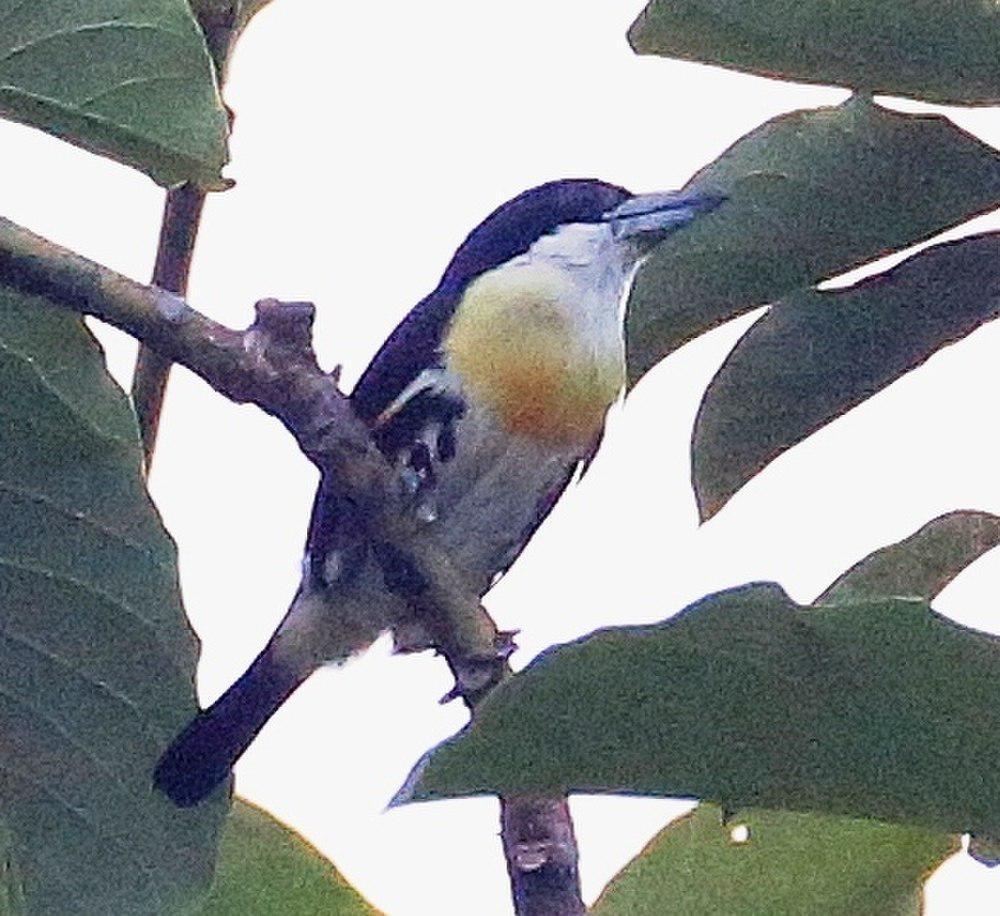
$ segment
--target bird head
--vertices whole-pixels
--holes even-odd
[[[628,259],[641,259],[668,235],[692,221],[700,214],[712,210],[722,201],[722,197],[675,191],[634,194],[621,187],[595,179],[567,179],[545,183],[523,192],[500,206],[476,227],[457,250],[446,270],[435,294],[456,295],[473,279],[538,247],[557,253],[561,244],[572,247],[573,241],[588,236],[596,240],[611,239]]]

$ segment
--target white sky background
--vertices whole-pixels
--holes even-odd
[[[189,297],[195,306],[229,325],[245,326],[256,298],[307,298],[319,304],[317,347],[328,366],[341,362],[351,383],[404,312],[433,287],[456,244],[493,207],[526,187],[557,177],[598,176],[638,191],[673,188],[747,131],[780,112],[843,100],[842,90],[788,85],[700,66],[632,55],[623,37],[642,0],[510,0],[503,4],[385,0],[378,5],[276,0],[248,30],[233,66],[227,98],[237,114],[229,173],[237,187],[208,201]],[[487,603],[503,627],[520,628],[518,666],[544,648],[604,625],[659,620],[706,593],[751,580],[776,579],[800,602],[814,598],[834,577],[874,547],[899,539],[943,511],[968,507],[1000,512],[995,406],[978,407],[1000,389],[1000,325],[986,326],[774,462],[711,522],[699,528],[689,482],[688,437],[701,393],[750,316],[691,343],[659,367],[613,416],[603,450],[584,483],[570,493]],[[492,916],[511,912],[493,800],[467,800],[382,811],[417,756],[465,722],[460,704],[437,705],[450,684],[445,665],[434,657],[391,658],[382,642],[360,661],[315,675],[277,715],[238,767],[238,789],[309,837],[373,903],[394,916]],[[266,640],[294,591],[315,475],[277,424],[250,407],[234,407],[184,371],[174,372],[151,489],[179,546],[186,606],[205,645],[199,687],[207,703],[237,677]],[[162,194],[147,178],[28,129],[0,123],[2,213],[139,280],[151,274]],[[666,801],[579,797],[573,801],[588,900],[683,805]],[[996,913],[1000,876],[959,855],[928,885],[928,916]],[[936,602],[937,609],[967,624],[999,632],[1000,551],[971,566]],[[954,112],[959,124],[1000,146],[1000,115],[988,110]],[[102,331],[112,370],[127,381],[136,347],[120,334]],[[1000,227],[996,218],[978,221],[974,228]]]

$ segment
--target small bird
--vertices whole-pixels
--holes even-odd
[[[369,424],[376,445],[396,469],[408,509],[425,524],[476,593],[482,596],[516,559],[572,479],[589,465],[601,441],[607,412],[625,387],[623,309],[636,269],[663,238],[719,204],[721,198],[671,192],[634,195],[619,187],[589,178],[551,182],[522,193],[491,213],[459,247],[434,291],[411,310],[383,345],[351,393],[352,408]],[[181,807],[196,804],[226,780],[231,768],[278,707],[319,665],[342,661],[367,647],[380,633],[407,618],[412,572],[383,546],[370,543],[354,510],[324,483],[314,504],[300,589],[285,619],[250,668],[214,703],[196,717],[163,754],[154,773],[154,784]]]

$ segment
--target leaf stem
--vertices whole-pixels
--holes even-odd
[[[205,198],[205,190],[191,184],[184,184],[167,191],[152,282],[154,286],[182,296],[186,294],[194,248]],[[147,473],[151,465],[156,445],[159,421],[172,362],[143,342],[140,346],[132,383],[131,394],[137,417]]]
[[[194,249],[206,195],[205,189],[189,182],[167,191],[151,285],[182,296],[186,295]],[[150,470],[157,440],[158,428],[170,372],[171,361],[144,343],[140,343],[131,389],[131,394],[138,420],[146,472]],[[258,2],[248,4],[229,0],[199,0],[191,6],[201,28],[210,54],[220,91],[225,80],[229,59],[239,35],[249,19],[264,3]],[[233,113],[227,108],[231,130]]]

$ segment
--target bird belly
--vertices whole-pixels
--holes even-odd
[[[480,595],[488,589],[496,576],[513,562],[542,518],[549,510],[579,464],[580,454],[556,451],[533,439],[514,437],[498,426],[490,413],[471,411],[460,420],[456,432],[458,443],[455,458],[440,471],[435,491],[435,501],[438,515],[433,527],[435,537]]]

